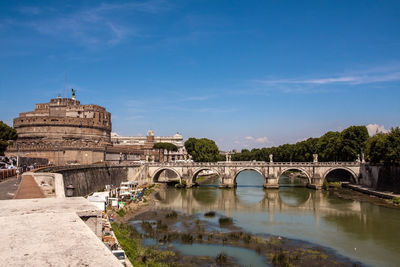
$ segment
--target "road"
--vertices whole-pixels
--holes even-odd
[[[0,200],[2,200],[13,199],[20,183],[21,182],[21,178],[18,179],[17,180],[15,176],[13,177],[7,178],[7,179],[1,182],[0,183]]]

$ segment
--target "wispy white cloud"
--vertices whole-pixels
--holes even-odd
[[[336,84],[348,84],[353,85],[374,83],[383,82],[400,81],[400,71],[396,71],[398,72],[385,73],[370,75],[341,76],[325,78],[306,79],[302,80],[291,79],[269,80],[259,80],[258,82],[265,84],[313,84],[317,85]]]
[[[273,79],[255,80],[256,82],[267,85],[287,84],[310,85],[318,85],[341,84],[356,85],[386,82],[399,81],[400,79],[400,65],[392,65],[387,67],[377,67],[360,71],[354,71],[354,72],[342,75],[330,75],[326,77],[321,77],[301,79],[292,78],[278,79]]]
[[[119,43],[131,36],[140,37],[139,31],[138,27],[128,26],[122,18],[132,14],[132,12],[138,12],[155,14],[168,10],[171,5],[166,1],[156,0],[151,1],[118,3],[109,4],[103,3],[97,6],[86,8],[81,8],[68,13],[63,10],[59,10],[41,9],[37,7],[29,6],[19,8],[20,13],[26,15],[36,15],[40,14],[40,16],[28,17],[26,21],[22,22],[15,22],[20,26],[27,26],[42,34],[66,40],[70,40],[78,44],[90,47],[94,45],[114,45]]]
[[[255,80],[251,81],[257,86],[257,92],[267,92],[277,90],[287,93],[315,93],[328,92],[334,88],[339,91],[344,86],[353,86],[370,84],[376,86],[385,86],[387,83],[400,81],[400,64],[391,64],[393,65],[375,67],[358,71],[349,71],[346,73],[334,75],[327,75],[318,77],[296,78],[286,78],[278,79],[272,78]]]

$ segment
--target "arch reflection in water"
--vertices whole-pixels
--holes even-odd
[[[264,199],[265,195],[263,188],[264,180],[263,176],[259,173],[255,171],[251,170],[244,170],[237,175],[236,180],[236,184],[237,186],[235,190],[235,195],[242,204],[246,205],[250,205],[259,203]]]
[[[215,190],[215,188],[211,187],[202,187],[200,188],[194,188],[188,191],[190,192],[187,193],[191,193],[193,194],[193,198],[200,204],[208,205],[216,203],[219,196],[220,192],[219,190]]]
[[[310,190],[309,190],[305,188],[298,188],[284,187],[279,189],[279,194],[278,192],[279,200],[279,201],[290,207],[298,207],[307,202],[310,197]]]
[[[357,201],[339,199],[335,196],[322,191],[316,191],[305,188],[282,188],[278,190],[263,190],[254,186],[253,188],[263,193],[263,199],[258,203],[250,204],[244,204],[242,196],[233,190],[224,190],[213,187],[202,187],[198,190],[209,189],[217,192],[211,197],[212,201],[202,200],[203,197],[208,198],[209,193],[196,192],[192,189],[180,189],[170,188],[165,191],[166,195],[160,194],[166,202],[158,202],[157,206],[175,209],[191,214],[203,215],[205,211],[213,210],[217,212],[233,218],[237,226],[241,227],[246,231],[276,235],[303,240],[329,247],[341,254],[373,266],[397,266],[400,253],[400,244],[397,230],[400,219],[400,211]]]

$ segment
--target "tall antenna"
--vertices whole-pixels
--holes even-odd
[[[68,76],[66,71],[65,76],[65,83],[64,94],[64,98],[68,97],[67,96],[68,81]]]

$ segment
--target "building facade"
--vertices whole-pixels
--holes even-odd
[[[116,133],[112,133],[111,136],[112,147],[108,147],[106,158],[109,161],[136,161],[140,160],[151,161],[159,161],[164,162],[180,160],[188,160],[188,155],[185,149],[182,135],[178,133],[172,136],[155,136],[153,131],[149,130],[146,136],[120,136]],[[161,142],[175,144],[179,150],[175,152],[171,151],[159,151],[153,149],[154,144]]]
[[[7,148],[6,155],[11,156],[19,153],[20,156],[33,157],[48,158],[50,163],[58,165],[73,164],[88,164],[105,161],[106,147],[111,146],[111,114],[103,107],[96,105],[82,105],[77,101],[73,90],[72,98],[63,98],[59,97],[51,100],[47,103],[37,104],[34,111],[20,113],[18,118],[14,119],[13,124],[18,134],[18,138],[13,145]]]

